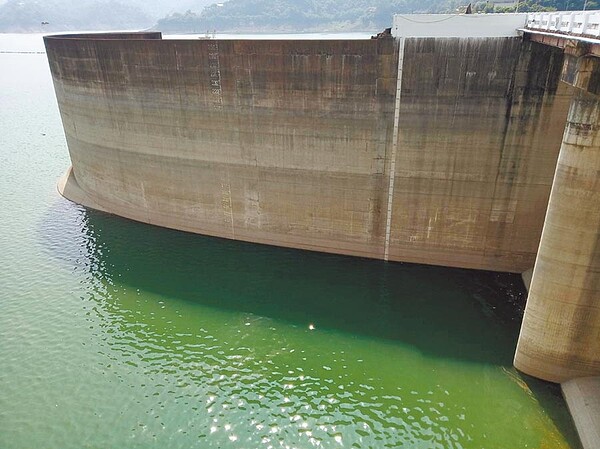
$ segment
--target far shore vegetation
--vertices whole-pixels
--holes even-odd
[[[390,26],[392,14],[429,13],[464,13],[469,0],[225,0],[221,1],[205,0],[46,0],[0,0],[0,32],[48,32],[72,30],[154,29],[170,33],[241,32],[293,32],[378,31]],[[600,9],[600,0],[529,0],[517,2],[508,0],[470,2],[473,13],[494,13],[569,10]]]

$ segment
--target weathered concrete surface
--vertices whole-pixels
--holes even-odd
[[[48,37],[46,46],[77,185],[98,208],[143,222],[206,234],[270,244],[378,258],[383,258],[397,78],[398,46],[393,39],[357,41],[182,41],[157,39],[154,33],[150,39],[120,39],[116,36]],[[519,272],[533,267],[569,101],[569,87],[558,83],[563,51],[514,38],[486,39],[407,39],[391,220],[390,260]]]
[[[468,39],[424,39],[407,39],[407,45],[398,155],[392,237],[391,259],[463,267],[522,272],[533,266],[570,97],[569,87],[558,83],[563,57],[560,50],[512,38]]]
[[[578,377],[600,375],[600,96],[578,88],[572,101],[564,136],[542,236],[515,358],[515,366],[528,374],[555,382],[561,382]],[[579,77],[587,80],[586,85],[595,89],[592,78]]]
[[[579,434],[584,449],[596,449],[600,448],[600,377],[588,377],[571,380],[566,382],[561,385],[563,393]]]
[[[380,207],[389,121],[385,116],[392,114],[396,55],[393,41],[147,41],[81,40],[46,41],[76,180],[88,195],[106,210],[142,221],[212,235],[313,249],[379,257],[382,252]]]

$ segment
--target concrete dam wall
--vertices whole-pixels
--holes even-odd
[[[401,42],[390,38],[363,40],[163,40],[159,33],[53,36],[44,38],[72,162],[72,170],[61,184],[63,194],[74,201],[139,221],[209,235],[298,248],[401,261],[505,271],[523,272],[534,265],[571,96],[571,87],[560,81],[563,50],[515,37],[471,38],[408,38]]]

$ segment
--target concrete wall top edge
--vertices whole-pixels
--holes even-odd
[[[179,40],[173,39],[152,38],[146,39],[142,33],[131,38],[127,35],[105,39],[96,35],[89,37],[85,35],[75,37],[49,36],[44,38],[51,66],[56,65],[61,58],[83,61],[92,59],[100,61],[117,60],[125,55],[138,58],[154,57],[159,58],[170,57],[184,51],[191,54],[204,54],[209,57],[208,53],[217,51],[222,55],[257,55],[327,56],[355,56],[360,58],[383,57],[396,57],[397,49],[395,39],[337,40],[238,40],[200,39],[196,40],[186,39]],[[157,62],[157,66],[175,64],[174,60],[169,62]]]
[[[63,34],[48,35],[44,36],[44,39],[59,40],[67,39],[72,40],[157,40],[162,39],[162,32],[149,32],[141,31],[139,32],[124,32],[108,33],[104,32],[94,33],[85,33]]]
[[[44,40],[47,49],[55,49],[61,52],[67,49],[81,49],[96,46],[109,46],[112,50],[137,51],[142,47],[146,50],[158,51],[175,48],[195,48],[208,47],[216,43],[221,48],[230,48],[240,52],[251,51],[256,51],[272,53],[281,51],[290,52],[303,52],[319,54],[334,52],[332,53],[387,54],[395,53],[395,39],[317,39],[313,40],[273,39],[196,39],[162,39],[161,33],[116,33],[108,34],[82,34],[45,36]]]
[[[173,38],[163,39],[162,32],[144,32],[110,33],[55,34],[43,36],[45,40],[65,40],[86,41],[91,40],[95,41],[112,40],[120,41],[135,40],[162,40],[166,42],[185,42],[189,43],[196,42],[226,41],[237,42],[310,42],[320,42],[376,42],[377,40],[372,38],[354,39],[349,40],[344,38],[334,39],[284,39],[280,38],[264,39],[250,39],[246,38],[240,39],[217,39],[219,38],[207,39],[202,38],[194,39],[179,39]]]

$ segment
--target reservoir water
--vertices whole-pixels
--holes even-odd
[[[0,35],[0,336],[0,448],[256,448],[559,449],[580,447],[558,387],[520,375],[510,366],[526,296],[519,276],[382,262],[269,247],[198,236],[144,225],[79,207],[56,194],[56,181],[70,163],[40,35]]]

